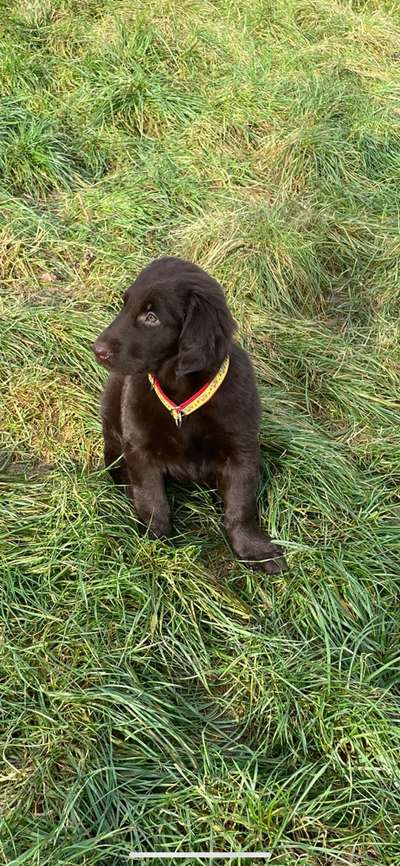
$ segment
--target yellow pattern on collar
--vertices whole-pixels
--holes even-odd
[[[177,426],[180,427],[182,422],[182,417],[190,414],[200,408],[210,400],[222,384],[227,374],[229,368],[230,360],[229,356],[227,356],[215,376],[191,397],[184,401],[180,404],[176,404],[164,393],[158,380],[152,373],[148,373],[148,378],[152,386],[160,401],[171,414]]]

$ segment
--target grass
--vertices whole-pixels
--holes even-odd
[[[0,331],[1,423],[1,771],[1,862],[10,866],[117,866],[132,849],[269,849],[275,866],[399,866],[400,760],[399,708],[400,456],[399,191],[400,171],[400,11],[392,0],[198,0],[194,2],[103,0],[2,0],[0,61],[1,305]],[[261,520],[288,551],[290,574],[265,579],[234,560],[223,536],[220,513],[209,492],[171,487],[177,526],[175,544],[156,543],[142,534],[128,503],[113,488],[103,470],[98,401],[104,375],[91,357],[90,342],[112,315],[129,281],[150,258],[164,253],[186,255],[208,269],[223,283],[244,343],[254,358],[263,402]]]

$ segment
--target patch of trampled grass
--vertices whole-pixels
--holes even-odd
[[[398,864],[399,762],[399,373],[398,276],[400,17],[390,0],[197,3],[31,0],[1,5],[0,102],[1,285],[0,364],[2,385],[1,502],[1,857],[6,864],[117,866],[131,849],[269,849],[278,865]],[[176,536],[172,543],[154,542],[143,534],[128,504],[102,471],[98,400],[104,376],[91,357],[90,343],[114,311],[129,280],[151,257],[167,253],[186,255],[210,270],[223,283],[244,343],[254,357],[263,404],[260,520],[286,548],[291,572],[265,580],[234,560],[223,536],[221,513],[210,492],[172,487]]]

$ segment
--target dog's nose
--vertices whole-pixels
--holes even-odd
[[[109,345],[103,342],[96,341],[93,345],[93,350],[96,356],[99,361],[107,361],[112,357],[113,353]]]

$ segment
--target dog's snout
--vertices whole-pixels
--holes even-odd
[[[102,341],[97,340],[93,345],[93,350],[96,357],[100,362],[103,362],[111,359],[114,353],[110,345]]]

